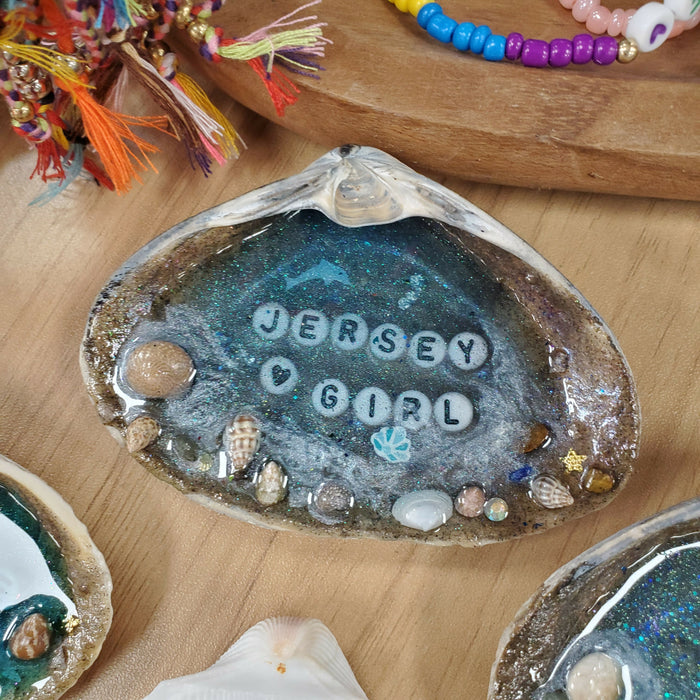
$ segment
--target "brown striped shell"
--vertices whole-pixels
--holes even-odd
[[[269,506],[280,502],[285,498],[287,490],[287,477],[283,469],[278,463],[273,460],[268,460],[259,473],[256,482],[255,495],[258,502],[264,506]]]
[[[566,486],[553,476],[545,474],[538,476],[532,481],[530,486],[533,499],[539,504],[548,509],[555,509],[570,506],[575,502]]]
[[[258,420],[254,416],[247,414],[239,414],[226,426],[223,439],[225,451],[234,474],[243,470],[249,465],[260,446],[260,429]]]
[[[131,388],[137,393],[147,398],[165,398],[182,392],[191,386],[195,373],[195,369],[191,358],[180,346],[166,341],[151,341],[140,344],[127,355],[124,371],[124,377]]]
[[[143,415],[136,418],[127,426],[125,439],[127,448],[130,453],[138,452],[146,447],[156,440],[160,432],[160,426],[152,417]]]

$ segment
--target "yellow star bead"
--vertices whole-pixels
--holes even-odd
[[[80,624],[80,619],[75,616],[68,616],[64,621],[63,625],[65,630],[68,635],[72,635]]]
[[[566,472],[583,472],[583,464],[587,457],[586,455],[580,455],[570,448],[566,456],[559,460],[563,462]]]

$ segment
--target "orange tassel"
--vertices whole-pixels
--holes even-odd
[[[97,152],[109,177],[118,193],[124,193],[129,190],[132,179],[142,182],[136,169],[146,170],[149,166],[154,172],[158,172],[147,154],[158,152],[158,148],[133,133],[129,126],[145,126],[155,128],[167,134],[168,119],[164,117],[131,117],[113,112],[96,102],[84,86],[69,86],[61,84],[61,88],[69,90],[80,112],[86,136]],[[135,148],[129,147],[125,141],[130,141]]]
[[[276,109],[277,113],[280,117],[284,116],[285,109],[289,106],[293,105],[298,99],[296,95],[300,91],[293,82],[281,73],[274,66],[271,72],[268,72],[261,57],[246,61],[261,79],[265,85]]]
[[[60,51],[66,54],[72,54],[74,51],[74,46],[72,38],[72,28],[71,24],[57,5],[55,0],[39,0],[39,4],[45,18],[53,33],[55,31],[55,39]]]
[[[30,177],[31,178],[38,174],[44,182],[54,179],[62,180],[65,176],[61,156],[58,145],[53,139],[49,138],[35,144],[37,155],[37,162],[35,168]],[[49,173],[50,169],[54,171]]]

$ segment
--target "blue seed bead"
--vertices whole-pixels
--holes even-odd
[[[469,47],[470,51],[476,54],[481,54],[484,48],[484,45],[487,39],[491,35],[491,31],[489,27],[485,25],[481,25],[474,30],[471,37]]]
[[[421,28],[426,29],[429,21],[432,16],[436,14],[442,14],[442,7],[437,3],[429,3],[423,6],[416,17],[417,22]]]
[[[472,34],[477,27],[471,22],[465,22],[458,25],[453,34],[452,41],[453,45],[460,51],[469,51],[469,45]]]
[[[457,22],[453,19],[443,14],[439,14],[435,13],[430,19],[427,25],[426,29],[429,35],[438,40],[444,43],[448,43],[451,41],[454,31],[457,26]]]
[[[506,36],[492,35],[486,39],[483,50],[483,56],[486,60],[493,61],[502,61],[505,55],[506,41]]]

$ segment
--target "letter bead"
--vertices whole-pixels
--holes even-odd
[[[426,426],[430,420],[432,412],[432,405],[429,398],[424,394],[418,391],[410,390],[400,394],[397,398],[394,407],[394,423],[409,430],[418,430]]]
[[[361,390],[354,399],[353,405],[356,416],[363,423],[367,425],[374,426],[384,423],[390,416],[392,408],[392,403],[388,394],[380,388],[376,387],[369,387]]]
[[[451,340],[448,347],[448,352],[450,359],[459,369],[472,371],[483,365],[488,357],[488,345],[486,341],[482,336],[475,333],[467,332],[456,334]]]
[[[296,368],[292,361],[285,357],[278,356],[268,359],[262,366],[260,372],[260,381],[263,388],[270,393],[277,395],[285,394],[291,391],[298,381],[298,373]]]
[[[289,327],[290,319],[289,315],[285,308],[278,304],[274,303],[260,305],[255,311],[252,320],[253,329],[262,338],[272,340],[281,338],[287,331]]]
[[[369,333],[366,322],[358,315],[350,313],[346,313],[336,318],[331,327],[331,338],[333,345],[339,349],[347,351],[357,350],[364,346],[367,340]]]
[[[700,3],[696,0],[664,0],[664,4],[674,15],[677,20],[684,21],[688,20],[700,10]]]
[[[656,2],[649,2],[638,9],[633,16],[629,19],[625,33],[626,38],[634,41],[638,46],[640,52],[651,52],[663,44],[671,32],[675,19],[673,12],[668,7]]]
[[[439,334],[432,331],[420,331],[412,337],[409,348],[409,356],[413,363],[422,368],[431,368],[440,364],[444,359],[446,352],[446,343]]]
[[[405,353],[407,345],[407,337],[403,330],[394,324],[386,323],[375,328],[370,337],[370,349],[373,355],[381,359],[388,360],[394,360],[400,357]]]
[[[317,346],[325,340],[329,331],[329,324],[327,318],[322,312],[312,309],[306,309],[298,313],[292,321],[291,328],[291,333],[295,342],[302,346],[309,347]]]
[[[439,397],[435,403],[434,408],[434,416],[437,423],[441,429],[447,432],[455,432],[463,430],[471,423],[473,416],[473,406],[470,400],[466,397],[456,392],[448,392]]]
[[[345,384],[337,379],[326,379],[316,385],[312,393],[312,403],[315,410],[322,415],[326,417],[334,417],[340,415],[346,411],[349,405],[349,393]]]

